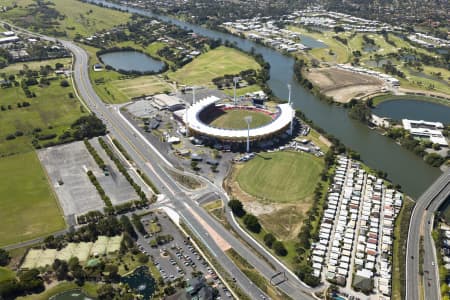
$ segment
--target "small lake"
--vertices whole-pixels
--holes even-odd
[[[311,37],[300,34],[300,43],[302,43],[304,45],[313,49],[316,48],[327,48],[327,45],[324,43]]]
[[[84,294],[81,290],[77,289],[73,290],[72,290],[61,293],[54,296],[49,299],[51,300],[89,300],[93,299]]]
[[[413,99],[394,99],[380,103],[376,108],[372,109],[373,113],[379,116],[391,118],[395,120],[400,120],[403,118],[418,120],[441,122],[445,124],[450,124],[450,107],[441,104],[419,100]]]
[[[146,54],[135,51],[119,51],[107,53],[100,55],[101,60],[102,58],[103,63],[112,67],[116,70],[133,71],[144,72],[159,72],[164,68],[165,64],[164,62],[154,59]]]
[[[121,278],[121,282],[126,284],[137,293],[139,293],[143,297],[142,299],[146,300],[150,299],[155,291],[156,285],[154,278],[150,274],[148,268],[144,266],[138,268],[132,273],[128,275]]]

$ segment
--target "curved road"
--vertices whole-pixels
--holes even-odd
[[[423,194],[416,202],[416,204],[411,215],[407,244],[406,267],[406,300],[432,299],[436,300],[440,300],[440,289],[438,269],[436,258],[436,252],[431,234],[433,223],[434,213],[450,196],[450,168],[436,180]],[[421,298],[422,289],[420,289],[419,262],[420,239],[423,235],[423,283],[422,281],[425,298]]]

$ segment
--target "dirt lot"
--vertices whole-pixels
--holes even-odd
[[[322,92],[329,96],[333,97],[336,102],[345,103],[349,102],[352,98],[361,96],[381,90],[384,85],[382,81],[374,77],[366,75],[358,74],[348,71],[342,70],[335,68],[320,68],[316,69],[311,69],[307,76],[312,83],[320,88]]]

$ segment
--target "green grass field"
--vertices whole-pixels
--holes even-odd
[[[311,200],[314,189],[320,179],[319,175],[324,166],[323,160],[308,154],[292,152],[277,152],[273,153],[261,153],[244,165],[237,175],[237,180],[241,189],[250,194],[266,201],[278,203],[284,203],[298,201],[306,202]]]
[[[84,36],[88,36],[102,30],[107,30],[117,25],[126,23],[130,19],[131,14],[105,8],[75,0],[55,0],[50,1],[55,9],[65,16],[64,20],[59,20],[53,28],[57,29],[59,31],[65,31],[69,38],[73,38],[78,34]],[[28,5],[35,3],[35,1],[25,0],[6,0],[6,4],[4,0],[1,5],[10,5],[16,3],[19,7],[0,14],[3,18],[16,22],[22,19],[29,18],[27,19],[33,18],[27,8]],[[30,28],[36,30],[40,30],[43,28]]]
[[[326,44],[329,48],[316,48],[307,52],[318,60],[339,63],[347,63],[350,59],[350,51],[349,47],[345,45],[333,38],[335,33],[331,31],[321,33],[315,32],[310,32],[305,29],[306,28],[293,26],[288,26],[288,29],[293,31],[298,32],[304,35],[321,41]],[[333,52],[330,55],[330,49]]]
[[[221,46],[206,53],[201,55],[177,71],[168,73],[169,78],[176,81],[181,84],[192,85],[207,85],[212,86],[211,80],[216,77],[222,76],[226,74],[236,74],[243,70],[252,69],[260,69],[260,67],[256,61],[250,56],[238,50]]]
[[[11,104],[12,110],[0,111],[0,155],[4,155],[27,152],[31,149],[32,130],[36,128],[40,128],[43,134],[55,133],[59,135],[69,128],[71,124],[83,114],[80,108],[81,104],[78,99],[69,97],[69,93],[73,93],[73,87],[68,87],[64,88],[59,85],[59,79],[51,82],[50,86],[43,87],[35,86],[30,87],[30,91],[35,92],[37,97],[31,99],[27,98],[20,87],[13,87],[0,90],[0,105],[6,107]],[[5,140],[6,135],[14,133],[19,130],[25,135],[10,141]],[[28,101],[31,105],[25,108],[17,108],[17,102]]]
[[[39,70],[41,66],[51,65],[54,69],[56,63],[62,63],[66,68],[71,62],[71,58],[57,58],[59,59],[55,59],[40,61],[34,61],[22,63],[18,63],[12,64],[0,70],[3,73],[11,73],[15,74],[19,73],[20,69],[22,71],[25,64],[29,69],[35,70]]]
[[[57,201],[50,187],[45,173],[34,151],[29,153],[16,155],[8,157],[0,158],[0,196],[0,220],[2,220],[2,225],[0,228],[0,246],[27,240],[46,235],[64,228],[65,224],[58,206]]]
[[[3,267],[0,267],[0,282],[15,278],[15,273],[11,270],[7,268]]]
[[[241,110],[230,110],[223,114],[214,120],[209,124],[215,127],[229,129],[246,129],[247,125],[244,119],[247,115],[252,117],[252,121],[249,128],[254,128],[262,126],[268,123],[272,120],[270,116],[260,112]]]

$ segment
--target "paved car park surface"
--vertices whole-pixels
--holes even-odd
[[[65,145],[51,147],[38,151],[38,157],[45,168],[56,193],[65,216],[81,214],[94,210],[101,210],[104,204],[99,196],[97,191],[90,181],[86,173],[89,170],[100,172],[97,165],[85,147],[84,142],[75,142]]]
[[[188,238],[184,236],[166,214],[161,211],[157,211],[140,218],[149,234],[145,236],[139,234],[138,244],[141,251],[151,257],[153,262],[159,271],[165,282],[170,282],[182,277],[186,280],[191,279],[193,272],[201,272],[205,277],[208,283],[212,283],[212,286],[218,289],[220,298],[215,299],[233,299],[232,295],[223,284],[210,266],[194,247]],[[170,235],[174,240],[156,247],[150,247],[150,241],[159,236],[165,236]],[[157,223],[161,230],[159,233],[150,233],[150,227],[156,227]]]

